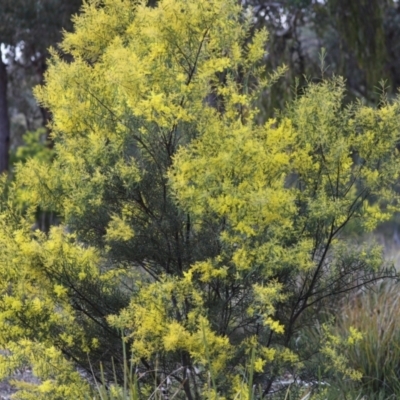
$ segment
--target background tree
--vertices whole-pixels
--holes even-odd
[[[399,34],[397,21],[399,13],[398,1],[368,1],[360,0],[350,2],[335,0],[318,1],[310,0],[280,0],[276,1],[260,0],[249,0],[244,3],[254,14],[259,27],[266,26],[270,34],[267,63],[271,69],[283,63],[289,66],[289,72],[285,80],[273,88],[269,96],[265,96],[263,105],[267,116],[271,116],[275,107],[283,107],[286,100],[292,98],[296,79],[298,79],[297,90],[301,90],[306,83],[305,77],[316,80],[320,75],[320,53],[322,48],[326,49],[326,75],[339,74],[345,78],[348,91],[347,96],[349,100],[362,97],[367,101],[375,104],[379,101],[378,84],[381,79],[386,80],[390,95],[395,95],[398,85],[399,67],[396,40]]]
[[[10,142],[12,142],[14,151],[17,145],[22,144],[21,135],[26,130],[34,130],[46,124],[49,118],[46,110],[38,107],[32,95],[32,87],[42,81],[48,55],[48,48],[55,45],[61,40],[63,28],[71,29],[71,15],[77,13],[81,4],[81,0],[63,1],[45,1],[29,0],[19,1],[1,0],[0,5],[0,172],[8,169],[8,157]],[[12,135],[10,131],[10,115],[14,117],[11,122]]]

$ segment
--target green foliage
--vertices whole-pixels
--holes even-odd
[[[11,162],[14,164],[20,162],[25,162],[34,157],[44,163],[50,163],[53,156],[53,153],[50,147],[50,143],[47,137],[47,132],[43,129],[39,129],[33,132],[26,132],[23,137],[24,144],[16,149],[15,153],[11,155]]]
[[[344,90],[341,78],[310,86],[288,109],[262,126],[256,122],[258,96],[283,70],[266,79],[262,64],[267,33],[261,29],[248,44],[250,19],[244,20],[235,0],[163,0],[153,9],[143,2],[116,0],[86,2],[81,16],[75,18],[75,32],[66,34],[61,48],[73,58],[69,63],[53,52],[45,84],[36,91],[39,101],[53,113],[51,128],[54,144],[54,160],[31,158],[17,167],[16,178],[0,204],[0,347],[12,350],[3,357],[14,367],[29,361],[46,388],[25,388],[21,396],[41,398],[79,398],[84,383],[72,369],[71,361],[90,371],[88,354],[93,363],[95,379],[102,380],[99,363],[104,364],[103,378],[108,382],[124,381],[126,362],[119,354],[121,330],[128,342],[141,388],[158,386],[155,369],[181,387],[186,398],[253,398],[251,381],[261,389],[260,397],[268,393],[274,380],[288,370],[303,372],[305,352],[295,344],[301,329],[321,318],[321,308],[329,301],[331,313],[343,294],[394,272],[384,268],[380,248],[348,247],[344,228],[355,220],[363,231],[371,230],[398,210],[398,196],[392,188],[399,178],[397,145],[400,129],[400,99],[373,109],[358,103],[343,108]],[[35,209],[56,211],[61,222],[46,233],[32,228]],[[344,374],[356,377],[335,351],[333,344],[323,348]],[[48,351],[59,361],[49,377],[46,369]],[[44,351],[33,358],[24,353],[36,346]],[[68,382],[68,393],[59,382]],[[20,202],[30,205],[22,212]],[[250,375],[248,386],[242,378]]]
[[[71,399],[85,399],[90,392],[89,384],[83,380],[70,361],[67,361],[61,351],[54,346],[48,346],[42,343],[29,340],[22,339],[11,344],[9,348],[10,354],[6,356],[1,356],[1,368],[0,373],[2,377],[12,374],[17,367],[33,365],[33,374],[41,379],[40,384],[14,380],[13,383],[18,389],[18,399],[25,400],[33,400],[39,398],[52,400]]]

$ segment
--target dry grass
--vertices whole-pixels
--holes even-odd
[[[342,309],[342,314],[338,317],[337,327],[338,333],[345,334],[351,326],[363,333],[363,338],[349,350],[347,356],[352,367],[362,372],[363,378],[361,383],[363,392],[376,396],[370,398],[378,398],[383,392],[386,397],[400,398],[400,285],[395,282],[381,282],[367,292],[359,294]]]

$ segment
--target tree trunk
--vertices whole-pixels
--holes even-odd
[[[2,59],[2,54],[0,49],[0,174],[3,172],[8,170],[9,156],[10,132],[10,128],[8,112],[7,99],[7,74],[6,67]]]

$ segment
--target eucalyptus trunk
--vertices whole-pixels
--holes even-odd
[[[6,66],[3,61],[1,55],[1,50],[0,53],[0,173],[8,170],[9,154],[10,132],[10,128],[8,112],[7,99],[7,75]]]

